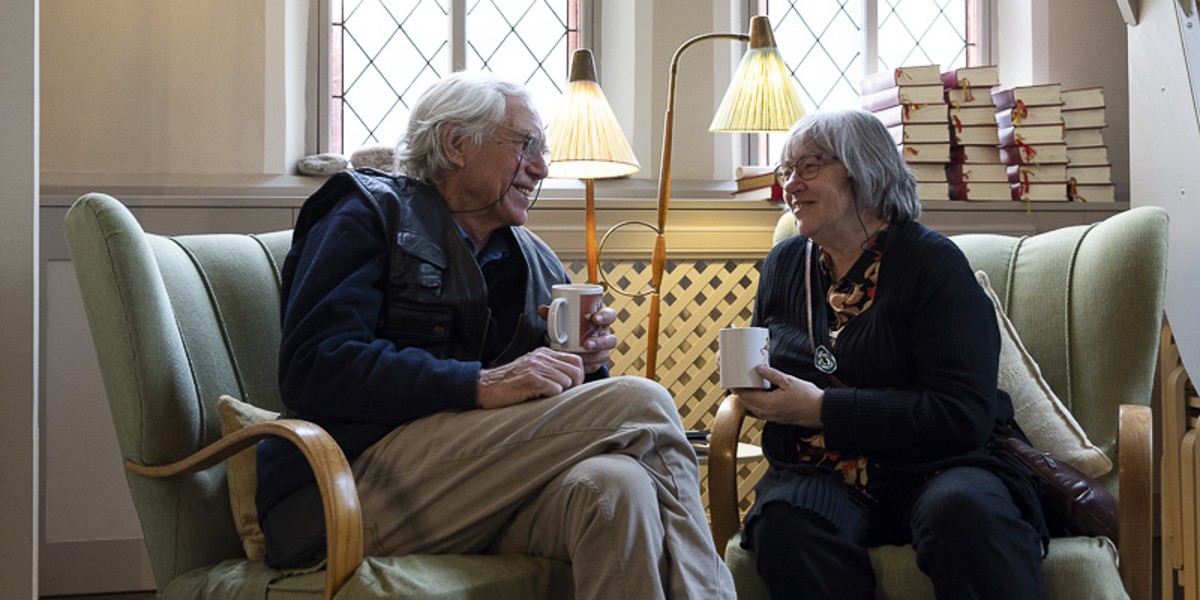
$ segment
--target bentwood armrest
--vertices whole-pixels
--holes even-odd
[[[341,450],[325,430],[310,422],[293,419],[278,419],[249,426],[222,438],[188,457],[175,463],[158,466],[145,466],[126,460],[126,468],[139,475],[158,478],[202,471],[271,436],[282,437],[294,443],[302,452],[315,474],[323,504],[327,543],[327,559],[324,598],[330,600],[357,569],[363,560],[362,517],[355,484],[350,468]]]
[[[1120,575],[1131,600],[1150,600],[1152,592],[1153,482],[1153,438],[1151,426],[1152,412],[1148,406],[1125,404],[1120,406],[1118,432],[1118,463],[1120,485],[1119,496],[1119,543]]]
[[[724,557],[726,543],[741,528],[737,489],[737,458],[738,442],[746,413],[736,394],[730,394],[724,399],[717,412],[711,431],[708,464],[709,488],[709,500],[712,523],[711,527],[716,551]]]

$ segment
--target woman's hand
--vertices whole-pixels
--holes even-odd
[[[741,388],[736,390],[742,404],[749,412],[762,419],[773,422],[814,428],[821,427],[821,411],[824,393],[822,389],[811,383],[792,376],[766,365],[758,365],[756,372],[778,388],[771,390]]]

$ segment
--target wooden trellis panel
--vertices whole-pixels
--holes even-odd
[[[760,259],[709,259],[667,260],[662,289],[657,380],[673,393],[685,428],[708,429],[725,392],[720,388],[716,360],[718,331],[724,327],[749,325],[759,276]],[[644,375],[649,298],[625,296],[608,289],[605,298],[606,304],[618,312],[618,320],[613,328],[620,341],[613,353],[611,371],[615,375]],[[651,277],[650,261],[603,261],[601,268],[608,282],[621,289],[636,292],[648,289]],[[739,466],[739,495],[742,511],[747,510],[753,501],[753,488],[766,469],[766,460],[759,459],[745,462]],[[749,419],[741,441],[760,444],[761,421]],[[586,281],[586,264],[577,259],[566,264],[573,281]],[[707,472],[702,468],[702,491],[707,505]]]

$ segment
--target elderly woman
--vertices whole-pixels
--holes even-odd
[[[993,456],[987,449],[989,438],[1008,434],[1013,410],[1007,395],[996,388],[1000,338],[992,308],[963,254],[948,239],[916,222],[921,209],[914,182],[886,128],[869,112],[846,111],[813,114],[793,126],[775,173],[800,234],[778,244],[764,262],[753,321],[771,332],[770,366],[758,370],[772,385],[771,390],[737,390],[746,409],[766,421],[762,442],[771,467],[757,488],[757,500],[746,520],[744,543],[757,552],[757,568],[776,598],[874,598],[875,579],[866,549],[874,545],[912,543],[921,569],[931,577],[938,598],[1032,599],[1041,597],[1041,563],[1047,538],[1031,475]]]
[[[350,460],[362,506],[366,552],[377,556],[422,553],[520,553],[571,562],[575,598],[732,598],[732,578],[714,550],[700,497],[697,464],[671,396],[661,385],[638,377],[608,377],[607,362],[617,339],[607,330],[617,314],[607,307],[587,316],[601,332],[582,353],[549,349],[544,318],[553,285],[569,280],[557,255],[523,226],[549,164],[542,121],[524,88],[489,76],[455,73],[433,85],[417,102],[397,157],[405,176],[366,170],[337,174],[303,204],[282,273],[282,341],[279,357],[280,391],[289,414],[326,427]],[[314,485],[298,454],[286,443],[264,442],[260,448],[258,500],[270,564],[290,567],[319,558],[320,539],[295,541],[313,515],[300,510]]]

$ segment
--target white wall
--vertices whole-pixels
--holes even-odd
[[[204,0],[55,0],[44,4],[42,58],[45,69],[42,81],[42,110],[47,124],[42,133],[42,168],[47,174],[70,173],[272,174],[288,172],[303,153],[303,81],[304,49],[307,0]]]
[[[1133,202],[1139,205],[1157,205],[1167,208],[1171,217],[1167,294],[1167,314],[1184,361],[1193,376],[1200,375],[1200,314],[1195,300],[1200,293],[1200,253],[1196,252],[1195,229],[1200,220],[1200,169],[1196,166],[1200,151],[1200,122],[1194,102],[1195,89],[1189,82],[1180,26],[1173,0],[1142,0],[1139,23],[1129,29],[1130,170]],[[1200,35],[1200,28],[1193,23],[1191,36]]]
[[[38,111],[37,101],[38,59],[38,0],[0,0],[0,116],[0,223],[3,229],[0,239],[0,483],[0,577],[6,598],[37,598],[38,563],[37,425],[38,421],[37,382],[38,374],[37,295]]]

